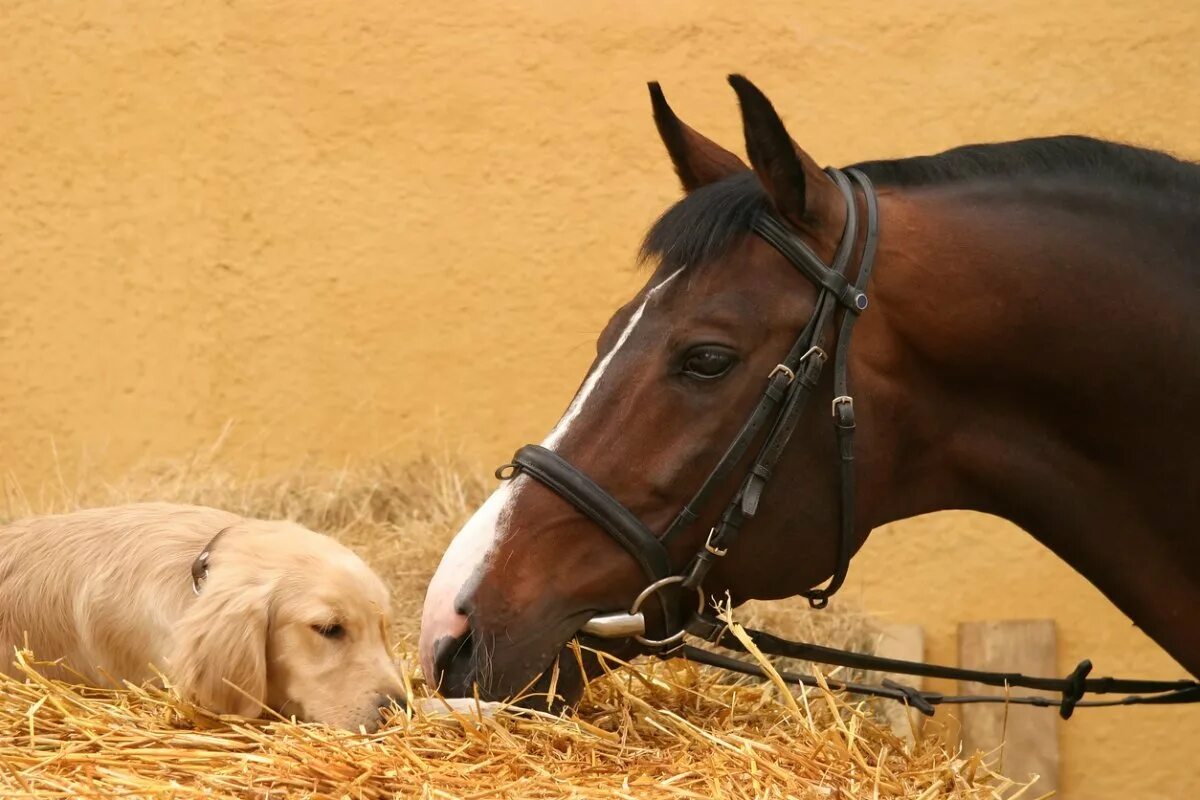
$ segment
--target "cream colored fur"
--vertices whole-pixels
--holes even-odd
[[[266,707],[297,717],[353,729],[377,727],[380,707],[403,693],[387,642],[388,592],[376,574],[352,552],[335,541],[290,522],[253,520],[212,508],[150,503],[31,518],[0,527],[0,670],[13,675],[13,649],[27,644],[39,660],[61,659],[60,677],[71,677],[68,668],[95,685],[153,680],[155,667],[167,676],[183,697],[218,712],[260,717]],[[190,566],[206,544],[225,528],[210,557],[208,576],[198,597],[192,590]],[[336,623],[345,633],[332,639],[320,631]]]

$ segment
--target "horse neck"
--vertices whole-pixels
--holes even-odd
[[[867,521],[873,525],[934,510],[957,508],[993,513],[1018,524],[1086,575],[1128,612],[1143,602],[1121,579],[1132,559],[1165,580],[1179,577],[1181,560],[1189,581],[1197,582],[1194,520],[1200,512],[1200,469],[1192,455],[1200,445],[1200,311],[1195,274],[1181,259],[1200,245],[1182,226],[1137,221],[1137,212],[1108,195],[1084,191],[950,187],[881,192],[883,229],[871,307],[859,326],[852,369],[862,375],[855,392],[870,408],[863,451]]]

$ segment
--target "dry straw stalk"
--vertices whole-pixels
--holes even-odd
[[[590,686],[577,713],[567,717],[517,710],[399,714],[377,734],[356,734],[288,721],[218,718],[182,703],[161,688],[94,689],[45,679],[30,654],[18,653],[23,680],[0,678],[0,798],[134,797],[139,798],[561,798],[982,798],[1013,797],[1014,784],[987,771],[980,756],[962,759],[931,735],[909,746],[873,717],[869,709],[822,690],[794,694],[770,681],[737,680],[681,662],[612,665],[610,673]],[[142,499],[198,502],[260,517],[288,517],[339,537],[358,550],[392,584],[399,612],[395,630],[407,648],[413,637],[421,592],[448,537],[484,493],[483,485],[440,463],[396,471],[380,465],[334,473],[301,469],[281,477],[230,476],[207,457],[142,471],[119,486],[83,484],[36,502],[8,486],[9,517],[73,506]],[[862,624],[842,618],[813,631],[811,619],[797,615],[792,628],[838,644],[863,637]],[[409,675],[419,697],[424,692],[419,676]]]

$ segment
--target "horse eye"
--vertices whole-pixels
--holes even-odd
[[[734,354],[726,348],[714,346],[703,346],[694,349],[687,354],[682,366],[682,372],[690,377],[702,380],[711,380],[721,377],[732,367],[736,360]]]
[[[343,638],[345,634],[345,630],[343,625],[334,623],[336,624],[315,624],[311,626],[312,630],[325,638],[335,640]]]

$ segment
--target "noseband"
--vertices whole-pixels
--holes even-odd
[[[840,512],[836,568],[826,586],[803,593],[814,608],[823,608],[844,582],[854,543],[854,474],[853,465],[854,403],[848,389],[848,350],[854,323],[868,304],[866,293],[878,239],[878,211],[874,187],[861,171],[827,168],[847,207],[845,225],[832,264],[828,266],[791,229],[769,213],[760,214],[751,230],[781,253],[819,291],[813,313],[788,352],[768,376],[763,395],[720,460],[660,538],[650,531],[639,518],[573,465],[546,447],[529,444],[517,451],[511,463],[496,471],[502,481],[525,473],[565,499],[630,553],[650,582],[626,613],[602,615],[585,624],[582,632],[606,638],[632,637],[648,648],[662,650],[678,647],[690,623],[704,614],[703,580],[717,559],[722,558],[735,543],[744,524],[758,513],[762,493],[794,432],[808,400],[816,389],[828,356],[822,344],[838,307],[843,310],[834,359],[834,397],[830,405],[840,453]],[[768,431],[742,482],[704,543],[682,572],[674,573],[667,547],[693,526],[715,489],[726,480],[764,430]],[[865,197],[866,231],[856,284],[845,275],[857,241],[859,219],[852,179]],[[667,633],[660,639],[647,639],[641,606],[652,595],[658,595]],[[693,619],[680,619],[678,594],[661,591],[676,584],[685,592],[695,591],[701,607]]]

